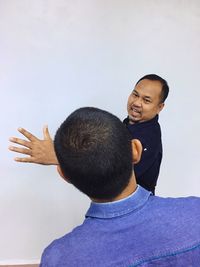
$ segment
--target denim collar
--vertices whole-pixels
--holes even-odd
[[[151,193],[142,187],[138,185],[136,191],[128,197],[118,201],[104,203],[100,203],[92,202],[89,209],[86,214],[86,217],[101,218],[112,218],[124,215],[137,210],[141,208],[147,201]]]

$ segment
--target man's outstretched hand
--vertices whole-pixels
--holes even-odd
[[[16,157],[14,160],[18,162],[33,163],[35,163],[45,165],[57,165],[58,163],[54,148],[53,142],[48,130],[48,126],[44,126],[43,131],[44,140],[39,139],[35,136],[29,132],[22,128],[19,128],[18,131],[25,136],[28,140],[24,140],[19,138],[13,137],[12,136],[9,140],[14,143],[20,145],[24,146],[22,147],[9,146],[9,150],[23,154],[28,155],[29,156],[23,157]]]

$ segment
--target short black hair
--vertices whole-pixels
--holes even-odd
[[[111,200],[120,194],[128,184],[132,173],[132,155],[131,136],[126,127],[120,120],[119,118],[108,112],[97,108],[89,107],[85,107],[75,111],[62,123],[55,136],[54,145],[59,164],[63,173],[74,186],[91,198]]]
[[[161,99],[161,103],[164,103],[167,97],[168,97],[169,91],[169,87],[167,81],[161,77],[155,74],[148,74],[144,76],[137,81],[136,85],[142,80],[147,79],[153,81],[158,81],[160,82],[162,86]]]

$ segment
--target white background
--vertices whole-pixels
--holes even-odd
[[[44,248],[54,239],[66,233],[83,220],[89,201],[85,196],[59,178],[55,168],[14,162],[13,157],[17,155],[8,151],[8,137],[21,135],[16,130],[20,125],[42,138],[42,126],[48,123],[52,136],[60,124],[74,109],[84,106],[95,106],[112,112],[122,119],[126,116],[126,100],[136,81],[145,74],[156,73],[166,79],[170,86],[170,93],[165,108],[160,115],[160,123],[162,127],[164,154],[156,194],[163,196],[175,196],[200,195],[199,178],[200,150],[200,118],[199,114],[200,96],[199,78],[200,74],[200,0],[183,1],[179,0],[65,0],[0,0],[0,112],[1,124],[0,159],[0,262],[9,263],[38,261]]]

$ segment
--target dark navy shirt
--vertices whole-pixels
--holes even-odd
[[[160,166],[162,158],[162,150],[161,131],[160,126],[158,122],[158,115],[152,119],[148,121],[135,123],[133,124],[129,124],[128,118],[123,121],[127,126],[127,127],[131,134],[133,139],[139,139],[143,147],[143,151],[141,159],[139,163],[135,164],[134,170],[136,177],[137,183],[142,186],[146,189],[154,193],[155,193],[155,188],[159,174]]]
[[[163,198],[155,196],[138,185],[137,190],[130,196],[120,201],[105,203],[92,203],[87,213],[83,224],[77,227],[70,233],[52,242],[45,250],[42,256],[41,267],[134,267],[138,266],[147,267],[170,267],[200,267],[200,198],[195,197],[181,198]]]

